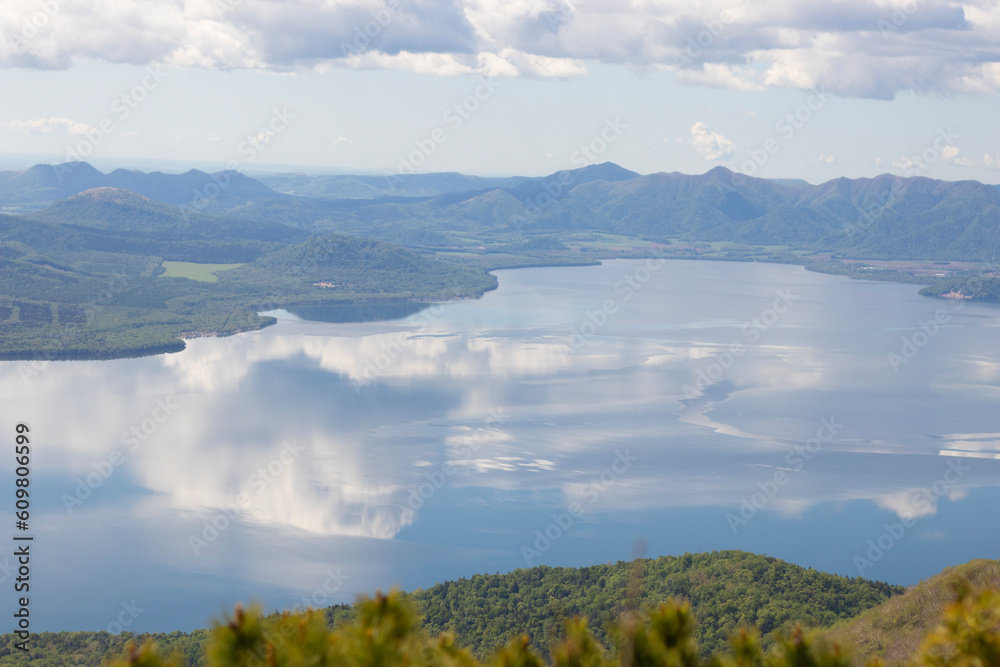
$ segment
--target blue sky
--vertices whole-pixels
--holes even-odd
[[[106,169],[115,166],[144,168],[233,167],[250,173],[284,167],[314,171],[452,171],[496,175],[540,175],[590,162],[612,161],[636,171],[701,173],[718,165],[756,176],[823,181],[840,176],[863,177],[885,172],[1000,183],[1000,6],[995,2],[831,2],[723,0],[349,0],[101,0],[87,4],[66,0],[0,0],[0,168],[24,168],[39,160],[55,162],[78,156]]]

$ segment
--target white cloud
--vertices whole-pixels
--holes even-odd
[[[678,82],[693,85],[700,85],[715,88],[724,88],[747,91],[760,91],[766,87],[755,80],[755,74],[748,68],[738,68],[726,64],[707,63],[699,70],[678,70],[676,77]]]
[[[350,140],[343,136],[339,136],[330,142],[335,145],[340,145],[352,143]]]
[[[735,143],[719,133],[710,131],[704,122],[696,122],[690,129],[692,146],[698,154],[706,160],[713,161],[722,159],[732,156],[735,151]]]
[[[376,69],[399,70],[423,74],[442,76],[455,76],[474,73],[476,70],[471,66],[462,62],[452,54],[442,53],[420,53],[400,52],[392,55],[377,51],[369,51],[348,57],[345,62],[348,66],[355,69]]]
[[[835,160],[834,156],[830,155],[820,154],[818,160],[824,163],[829,164],[833,163]]]
[[[487,76],[498,76],[515,77],[519,75],[519,70],[509,61],[500,55],[488,52],[484,52],[477,55],[477,63],[482,72]]]
[[[942,148],[939,154],[941,160],[964,166],[986,166],[982,164],[974,164],[974,162],[965,158],[958,158],[960,150],[954,146],[949,145]],[[892,166],[898,169],[910,170],[915,169],[922,171],[926,170],[929,165],[922,161],[919,156],[912,157],[904,156],[892,161]],[[881,164],[881,158],[876,158],[876,164]]]
[[[501,51],[499,55],[517,68],[518,72],[542,78],[563,78],[579,76],[587,72],[586,68],[582,61],[572,58],[560,58],[526,53],[510,48]]]
[[[876,506],[895,512],[901,519],[913,519],[936,514],[937,510],[936,496],[928,495],[923,489],[911,489],[892,494],[874,498]]]
[[[635,3],[600,0],[572,3],[559,0],[413,0],[392,11],[384,0],[242,0],[224,12],[217,0],[98,0],[88,3],[62,3],[36,27],[23,28],[39,13],[39,4],[0,0],[0,66],[64,68],[83,58],[144,65],[155,62],[178,67],[321,71],[330,66],[394,69],[448,76],[470,72],[499,76],[569,77],[583,75],[590,62],[675,70],[678,82],[751,91],[771,87],[819,88],[843,95],[891,99],[898,91],[963,92],[979,93],[1000,91],[1000,4],[981,1],[923,0],[914,8],[903,0],[839,0],[829,3],[787,0],[741,6],[731,0],[663,0]]]
[[[981,159],[975,159],[962,157],[954,159],[954,164],[959,166],[968,167],[977,167],[991,169],[1000,169],[1000,153],[993,155],[985,152]],[[957,148],[955,152],[957,156]]]
[[[255,145],[259,145],[266,144],[275,136],[274,132],[268,129],[264,129],[254,136],[249,139],[250,143]]]
[[[25,134],[40,135],[60,134],[79,135],[96,132],[96,128],[63,117],[50,117],[24,121],[15,120],[8,123],[8,128]]]

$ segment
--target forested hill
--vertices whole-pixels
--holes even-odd
[[[588,618],[590,627],[601,641],[608,641],[605,625],[627,609],[650,608],[677,596],[691,601],[698,623],[696,634],[703,655],[724,647],[730,634],[740,625],[757,625],[765,632],[791,628],[797,621],[811,627],[828,626],[839,620],[851,618],[903,592],[902,587],[805,569],[777,559],[738,551],[729,551],[647,559],[581,568],[534,567],[506,574],[484,575],[442,583],[408,595],[423,616],[423,628],[432,634],[453,630],[459,644],[469,647],[476,656],[487,657],[512,637],[528,632],[533,647],[544,656],[553,640],[562,637],[564,619],[577,615]],[[178,649],[188,658],[187,667],[204,666],[205,631],[134,636],[128,633],[113,636],[105,632],[46,633],[33,638],[33,662],[23,663],[11,654],[13,635],[4,635],[0,651],[0,663],[50,667],[96,667],[104,657],[119,657],[128,641],[153,639],[167,655]],[[326,609],[330,625],[346,622],[353,617],[353,606],[345,605]]]
[[[762,244],[802,243],[820,249],[884,258],[991,259],[1000,253],[1000,190],[974,181],[945,182],[921,177],[882,176],[856,179],[841,178],[814,186],[798,181],[781,181],[748,177],[718,167],[702,175],[656,174],[613,183],[595,181],[570,190],[567,200],[585,203],[602,226],[621,233],[668,238],[682,237],[710,241],[721,240]],[[537,221],[537,225],[551,225],[546,216]]]
[[[311,237],[300,244],[288,246],[262,256],[256,261],[226,273],[222,280],[228,283],[266,285],[279,288],[294,287],[307,293],[320,284],[322,290],[331,294],[363,292],[375,297],[380,293],[391,294],[396,298],[431,298],[441,300],[458,297],[477,296],[498,286],[496,278],[485,272],[448,263],[388,243],[338,234]]]
[[[976,278],[962,277],[960,278],[951,278],[921,290],[920,294],[927,296],[948,296],[952,298],[973,299],[983,301],[1000,302],[1000,277],[984,277]]]
[[[110,187],[102,187],[88,190],[56,202],[42,211],[29,215],[27,219],[59,224],[68,224],[118,233],[141,233],[166,235],[174,239],[181,237],[216,238],[230,241],[248,239],[285,243],[303,239],[308,236],[307,232],[283,224],[260,221],[247,221],[200,213],[165,204],[128,190]]]
[[[484,658],[518,634],[528,632],[533,647],[543,655],[554,640],[562,638],[564,618],[586,617],[597,638],[608,646],[605,627],[625,610],[652,607],[672,598],[688,599],[699,622],[695,637],[704,654],[724,649],[731,634],[740,626],[757,626],[765,636],[775,630],[789,631],[798,622],[810,627],[826,626],[854,616],[902,592],[904,588],[857,578],[848,578],[804,568],[775,558],[738,551],[724,551],[573,568],[535,567],[506,574],[484,575],[441,584],[411,594],[431,634],[450,631],[479,658]],[[331,609],[331,619],[343,618],[345,609]]]

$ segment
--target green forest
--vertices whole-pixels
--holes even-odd
[[[478,296],[496,287],[496,279],[484,270],[438,259],[391,244],[337,234],[314,236],[287,227],[278,235],[270,226],[224,221],[216,228],[217,219],[202,215],[191,228],[175,224],[181,215],[176,208],[148,201],[132,206],[133,194],[124,198],[125,204],[103,191],[97,204],[81,195],[51,207],[69,217],[68,208],[82,210],[69,219],[91,225],[57,223],[52,208],[32,217],[0,216],[0,359],[46,360],[84,358],[116,358],[183,350],[183,337],[232,334],[273,324],[274,318],[257,316],[257,312],[291,305],[342,304],[429,301]],[[210,264],[204,269],[216,270],[215,281],[165,275],[164,261]],[[185,265],[194,278],[201,278],[196,266]],[[235,265],[219,271],[219,264]]]
[[[710,650],[700,641],[706,620],[695,604],[680,596],[658,601],[639,595],[602,624],[600,634],[585,615],[566,613],[558,618],[560,629],[541,650],[516,619],[507,622],[510,637],[480,657],[466,646],[454,632],[435,629],[415,599],[396,592],[360,598],[343,620],[330,624],[330,611],[299,611],[263,616],[259,608],[244,609],[238,605],[231,617],[219,621],[213,629],[191,635],[121,636],[111,639],[107,633],[64,633],[32,636],[36,647],[29,658],[13,654],[11,636],[5,637],[0,664],[24,664],[38,667],[108,665],[115,667],[183,667],[194,664],[209,667],[480,667],[786,667],[839,667],[896,665],[914,667],[993,667],[1000,664],[1000,588],[996,588],[997,561],[984,561],[966,565],[937,605],[928,605],[913,619],[894,619],[897,624],[913,626],[930,616],[915,629],[917,640],[913,649],[888,662],[881,653],[861,650],[868,636],[825,630],[801,622],[766,633],[746,623],[732,629],[723,645]],[[476,596],[461,611],[475,622],[493,608],[489,601]],[[979,586],[980,576],[985,569],[991,573],[993,586]],[[934,579],[918,588],[937,588]],[[882,635],[888,646],[894,637]],[[915,595],[911,591],[894,599]]]
[[[1000,302],[1000,278],[989,276],[983,277],[976,275],[954,277],[921,290],[920,295],[942,297],[946,295],[952,295],[957,298],[981,301]]]
[[[428,634],[452,633],[456,643],[483,661],[514,638],[526,633],[531,649],[544,656],[553,642],[565,639],[564,619],[580,616],[588,622],[598,642],[609,642],[608,625],[627,610],[653,607],[676,598],[687,600],[700,621],[693,633],[703,656],[726,647],[730,635],[740,627],[759,627],[766,647],[772,644],[771,632],[791,632],[797,623],[809,628],[829,627],[875,607],[904,592],[904,588],[859,578],[849,578],[803,568],[778,559],[736,550],[645,559],[579,568],[538,567],[441,583],[427,589],[399,595],[421,615],[423,628]],[[168,652],[183,651],[189,667],[205,666],[202,656],[208,634],[204,629],[190,634],[174,633],[139,635],[99,632],[46,633],[37,636],[34,649],[38,666],[98,665],[103,658],[120,655],[128,641],[154,641]],[[359,613],[356,605],[336,605],[322,612],[329,628],[354,621]],[[0,651],[0,664],[12,654],[12,635],[7,635]]]
[[[731,633],[741,626],[756,626],[765,636],[776,630],[790,631],[796,622],[817,628],[851,617],[903,592],[904,588],[860,579],[850,579],[796,566],[778,559],[741,552],[714,552],[577,568],[537,568],[520,570],[504,575],[482,575],[413,593],[412,597],[430,633],[453,632],[477,657],[484,658],[518,634],[529,633],[534,650],[544,652],[551,643],[562,638],[562,619],[578,616],[587,619],[599,642],[608,640],[603,628],[625,610],[677,598],[688,600],[701,622],[695,636],[706,653],[723,649]],[[480,608],[482,612],[471,618],[461,610]]]

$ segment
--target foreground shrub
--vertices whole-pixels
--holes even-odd
[[[531,649],[526,634],[513,639],[483,666],[466,649],[456,646],[452,635],[446,633],[434,638],[421,630],[416,612],[397,592],[358,600],[356,620],[329,630],[322,612],[312,611],[264,618],[256,607],[246,611],[238,605],[231,619],[213,629],[207,650],[209,667],[545,667],[543,660]],[[642,614],[627,612],[609,630],[615,646],[608,648],[597,642],[583,619],[568,620],[565,639],[551,648],[551,667],[808,667],[851,667],[852,661],[848,650],[796,628],[790,635],[778,637],[775,646],[765,654],[757,631],[742,629],[734,633],[729,653],[701,660],[695,638],[696,622],[688,602],[674,601]],[[940,624],[926,635],[913,667],[1000,667],[1000,592],[962,587],[957,591],[956,600],[944,609]],[[132,648],[112,667],[183,667],[181,656],[161,657],[151,643]],[[870,666],[882,665],[876,658]]]

